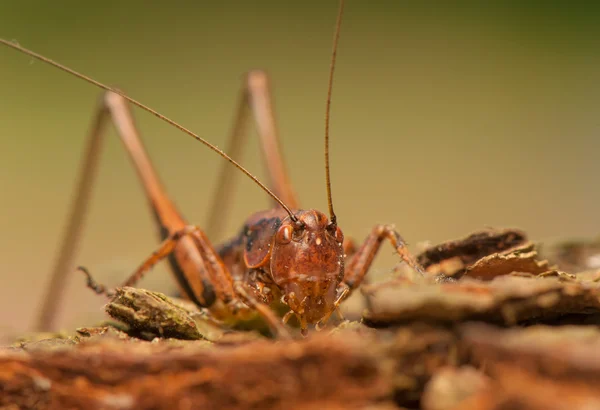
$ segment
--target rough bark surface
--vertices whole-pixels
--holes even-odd
[[[120,288],[105,309],[114,322],[78,329],[71,334],[43,334],[0,348],[0,409],[326,409],[522,410],[600,409],[600,329],[600,272],[594,265],[600,258],[597,243],[555,246],[543,253],[518,230],[488,230],[430,248],[419,257],[429,275],[423,278],[400,270],[394,279],[364,287],[370,302],[361,322],[341,322],[331,329],[319,332],[288,341],[268,339],[257,331],[225,329],[207,321],[201,310],[189,303],[142,289]],[[584,271],[563,272],[566,267],[581,266]],[[452,280],[441,280],[440,273],[452,273]]]
[[[14,404],[24,408],[39,408],[66,409],[70,408],[135,409],[285,409],[329,403],[350,403],[361,406],[391,397],[390,368],[380,359],[382,353],[372,348],[364,338],[353,335],[322,336],[286,343],[264,340],[241,345],[216,349],[206,342],[142,342],[104,335],[72,345],[62,343],[51,348],[39,346],[5,349],[0,354],[0,388],[2,405]]]

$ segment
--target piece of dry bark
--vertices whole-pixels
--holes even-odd
[[[5,349],[0,351],[0,405],[16,404],[26,408],[48,408],[191,409],[286,409],[325,403],[338,404],[351,403],[357,407],[373,404],[392,396],[390,367],[382,357],[382,352],[375,348],[366,337],[349,332],[336,336],[316,335],[305,340],[285,342],[277,342],[264,340],[233,347],[212,348],[210,343],[194,341],[179,341],[176,345],[166,341],[126,343],[114,337],[97,336],[78,344],[50,350],[42,349],[21,350]]]
[[[106,312],[113,318],[126,324],[132,333],[140,335],[146,334],[152,336],[190,340],[202,340],[203,336],[192,316],[193,312],[174,302],[169,298],[162,294],[138,288],[123,287],[115,289],[115,294],[105,307]]]
[[[516,248],[506,252],[497,253],[485,256],[465,268],[463,276],[470,277],[482,280],[490,280],[498,276],[507,275],[516,272],[522,273],[539,274],[550,271],[553,269],[546,260],[540,260],[537,253],[533,248],[532,244]]]
[[[490,388],[486,389],[462,402],[456,409],[477,410],[516,408],[527,410],[538,410],[587,409],[600,408],[600,392],[596,381],[600,379],[600,329],[593,327],[581,327],[571,326],[557,327],[536,326],[525,329],[500,329],[481,324],[464,325],[461,332],[464,344],[469,348],[475,361],[484,366],[492,381]]]
[[[510,229],[487,229],[485,230],[473,233],[464,238],[449,241],[430,247],[417,255],[417,260],[428,272],[435,273],[442,273],[448,276],[452,276],[459,271],[483,257],[491,254],[506,251],[522,245],[528,242],[526,234],[520,230]]]
[[[115,288],[115,293],[105,308],[106,312],[114,319],[121,323],[124,331],[130,335],[150,340],[156,337],[162,337],[186,340],[194,340],[203,339],[222,344],[237,344],[261,338],[260,331],[269,332],[263,321],[252,318],[235,326],[245,331],[237,331],[224,324],[217,323],[214,318],[210,318],[208,313],[200,309],[192,303],[181,299],[168,297],[160,293],[132,287]]]
[[[484,279],[488,279],[513,272],[526,272],[537,274],[551,269],[546,261],[538,261],[538,256],[533,243],[528,241],[525,233],[519,230],[511,229],[489,229],[480,232],[476,232],[462,239],[450,241],[428,248],[417,256],[418,261],[429,274],[436,275],[442,274],[448,277],[459,278],[464,275]]]
[[[600,313],[600,284],[583,278],[573,281],[570,276],[548,277],[522,277],[510,275],[498,277],[488,282],[465,278],[457,282],[438,285],[430,283],[400,284],[392,279],[387,286],[379,284],[371,294],[371,307],[364,312],[363,318],[367,324],[378,327],[417,321],[433,323],[453,323],[468,320],[478,320],[495,323],[512,324],[535,321],[551,321],[566,315],[587,315]]]

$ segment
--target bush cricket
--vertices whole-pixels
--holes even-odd
[[[133,286],[160,260],[168,259],[182,295],[209,312],[218,321],[242,320],[256,313],[263,317],[273,333],[280,337],[290,337],[285,324],[295,315],[305,336],[310,324],[321,329],[344,300],[360,286],[383,242],[388,239],[401,259],[422,275],[422,269],[407,249],[405,242],[392,225],[377,225],[359,247],[345,237],[340,228],[333,207],[329,163],[329,120],[335,63],[344,5],[344,1],[340,0],[334,36],[326,103],[324,146],[328,215],[316,209],[302,210],[289,180],[281,152],[272,109],[268,76],[262,71],[248,72],[242,88],[242,95],[228,149],[224,152],[200,136],[125,94],[14,43],[0,39],[0,43],[42,61],[103,89],[104,93],[94,117],[70,219],[38,324],[39,329],[50,329],[53,325],[57,301],[64,285],[64,278],[73,257],[71,250],[80,233],[82,220],[91,190],[91,181],[98,165],[100,141],[109,119],[114,124],[140,178],[159,229],[162,243],[134,272],[122,285]],[[139,107],[199,141],[221,156],[252,180],[272,198],[274,208],[255,213],[246,220],[238,236],[215,247],[201,228],[190,224],[185,220],[167,194],[146,152],[130,111],[130,104]],[[235,161],[233,153],[243,132],[247,107],[254,116],[270,180],[270,188]],[[225,202],[226,184],[221,182],[212,207],[210,224],[218,224],[218,208]],[[94,282],[87,270],[81,268],[88,277],[88,286],[97,292],[111,294],[110,290]],[[290,310],[280,320],[270,307],[280,302]],[[231,166],[224,162],[220,180],[227,182]],[[214,225],[208,228],[209,232],[216,229]]]

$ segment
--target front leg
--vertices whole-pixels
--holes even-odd
[[[361,284],[384,240],[389,240],[391,244],[402,259],[406,263],[414,270],[424,276],[424,270],[409,251],[405,242],[393,226],[387,225],[377,225],[352,257],[346,267],[342,285],[345,289],[342,290],[342,299]]]
[[[267,304],[263,303],[256,298],[252,291],[248,291],[246,285],[242,282],[236,282],[234,285],[234,289],[237,296],[247,307],[257,312],[265,321],[269,326],[274,336],[279,339],[283,339],[288,340],[293,338],[283,323],[268,306]]]
[[[335,308],[316,325],[318,329],[323,327],[329,319],[330,315],[335,311],[342,317],[338,309],[341,303],[358,287],[362,284],[369,269],[382,243],[385,239],[389,240],[392,245],[403,261],[420,274],[424,276],[424,270],[416,261],[406,246],[406,243],[393,226],[387,225],[376,225],[360,247],[356,249],[353,240],[344,240],[344,252],[349,261],[346,266],[343,280],[338,287],[338,295],[334,304]],[[365,301],[368,307],[371,303],[369,297],[365,294]]]
[[[277,297],[281,295],[273,293],[276,288],[272,281],[264,272],[256,269],[251,269],[246,272],[244,281],[245,287],[254,297],[259,302],[268,306],[271,306]]]

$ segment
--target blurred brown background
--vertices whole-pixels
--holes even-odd
[[[347,1],[335,81],[332,118],[332,180],[336,211],[345,233],[361,240],[375,223],[394,223],[413,247],[424,240],[438,241],[458,237],[485,226],[512,226],[526,229],[534,239],[585,237],[599,234],[597,217],[600,133],[600,33],[597,8],[549,1],[539,8],[511,1],[496,6],[483,2],[450,6],[443,2]],[[117,85],[135,97],[221,146],[229,130],[243,72],[253,68],[266,68],[272,76],[278,122],[292,179],[305,206],[326,210],[322,142],[327,75],[337,1],[296,2],[234,0],[215,2],[40,2],[0,2],[0,35],[110,84]],[[0,204],[0,334],[26,330],[30,326],[53,263],[74,186],[84,139],[100,90],[6,48],[0,50]],[[77,263],[89,267],[104,283],[117,284],[157,246],[156,232],[143,193],[122,147],[111,130]],[[196,142],[145,113],[134,110],[147,147],[171,195],[191,222],[203,225],[221,159]],[[83,278],[71,274],[68,296],[63,302],[61,325],[68,329],[102,318],[102,301],[85,288]],[[227,220],[228,235],[236,232],[246,215],[267,205],[267,196],[246,179],[239,177],[233,217]],[[175,287],[163,263],[142,282],[149,288],[166,291]],[[243,164],[263,176],[256,142],[249,143]],[[383,248],[375,272],[385,273],[396,261],[390,247]]]

